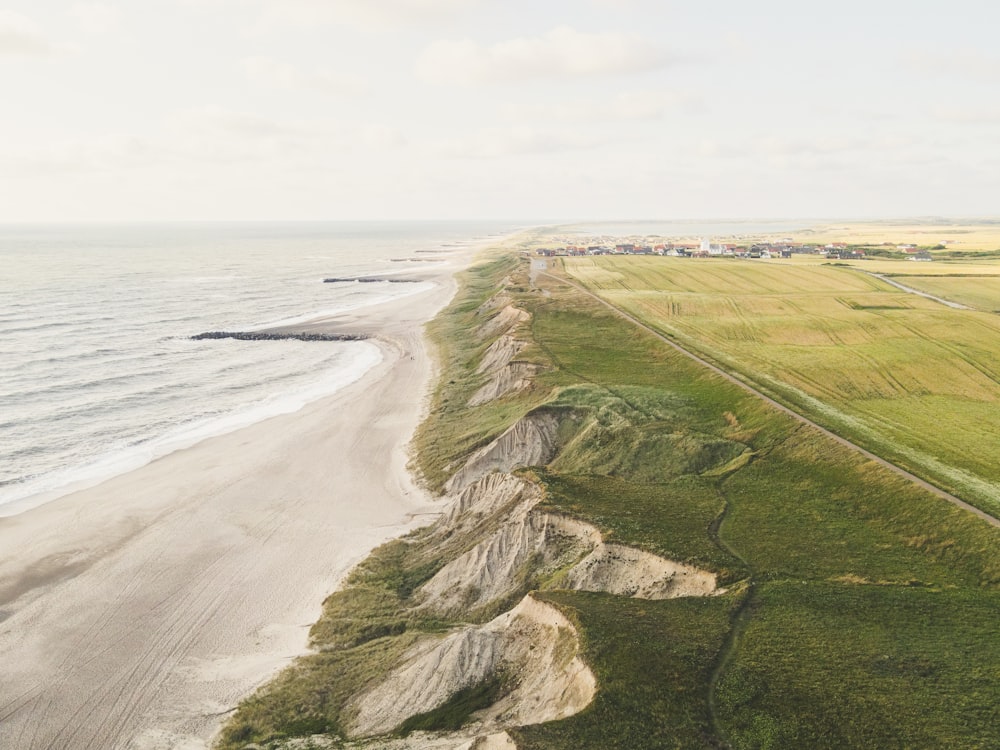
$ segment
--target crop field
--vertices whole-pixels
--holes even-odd
[[[567,272],[609,301],[830,428],[899,463],[990,512],[1000,511],[1000,454],[993,450],[1000,394],[1000,317],[986,312],[957,310],[889,286],[873,277],[839,265],[760,263],[739,260],[626,257],[567,258]],[[960,285],[969,280],[950,279]]]
[[[976,276],[915,275],[897,278],[899,282],[918,290],[983,311],[995,313],[1000,312],[1000,276],[995,275],[985,276]]]
[[[920,246],[934,246],[945,243],[946,249],[941,253],[946,254],[950,251],[994,251],[1000,249],[1000,223],[971,222],[965,223],[862,222],[825,225],[790,234],[796,241],[815,243],[844,242],[861,245],[880,245],[886,242],[893,246],[904,242]]]
[[[1000,278],[1000,263],[993,261],[949,260],[946,255],[935,254],[936,261],[930,262],[918,262],[906,260],[892,260],[872,258],[861,261],[852,261],[848,263],[857,269],[894,277],[918,278],[923,277],[950,277],[976,279]],[[815,256],[797,256],[803,260],[810,261],[814,264],[828,262]]]

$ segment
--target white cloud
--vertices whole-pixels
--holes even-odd
[[[31,147],[0,151],[0,163],[4,170],[22,177],[45,178],[54,175],[78,174],[108,172],[124,168],[144,167],[163,161],[166,155],[163,149],[146,139],[126,134],[110,134],[86,140],[75,138],[64,138]]]
[[[258,84],[271,87],[292,90],[310,90],[339,95],[356,95],[364,92],[366,85],[363,79],[358,75],[340,73],[328,70],[304,71],[291,64],[267,57],[252,57],[242,60],[242,66],[249,79]]]
[[[746,150],[730,142],[720,140],[716,138],[704,138],[698,143],[697,150],[699,156],[708,158],[731,159],[746,156]]]
[[[378,125],[372,125],[362,129],[360,133],[360,140],[369,148],[373,150],[380,151],[395,149],[407,144],[407,140],[400,130],[390,126]]]
[[[338,4],[341,11],[357,18],[387,21],[420,21],[433,19],[467,10],[478,4],[478,0],[380,0],[376,2],[369,0],[342,0]]]
[[[327,0],[264,0],[261,17],[256,30],[261,31],[274,24],[297,26],[308,26],[316,24],[355,24],[378,27],[395,27],[419,24],[435,23],[464,12],[478,5],[481,0],[338,0],[334,3]]]
[[[81,2],[73,5],[69,12],[72,17],[77,21],[83,31],[90,34],[104,34],[115,30],[119,23],[119,16],[116,9],[105,4],[94,2]]]
[[[609,122],[655,120],[661,119],[670,111],[691,113],[705,111],[704,102],[696,95],[685,92],[647,91],[633,91],[621,93],[606,99],[575,100],[534,105],[523,105],[511,104],[504,108],[508,118],[521,120],[528,118],[550,121],[596,121]]]
[[[541,36],[515,38],[487,46],[468,39],[459,41],[441,40],[432,43],[421,53],[416,66],[417,76],[428,82],[468,84],[507,82],[543,77],[576,77],[637,72],[659,68],[671,61],[663,48],[636,34],[615,32],[587,33],[568,27],[559,27]]]
[[[911,53],[905,60],[909,68],[920,75],[942,75],[964,79],[993,83],[1000,81],[1000,58],[974,50],[951,52],[937,51]]]
[[[35,23],[25,16],[10,11],[0,10],[0,55],[6,54],[13,55],[47,55],[54,52],[54,48]]]
[[[448,140],[435,144],[435,150],[444,155],[463,158],[491,158],[522,155],[541,155],[594,148],[602,143],[601,139],[572,131],[543,129],[522,126],[507,128],[489,128],[467,137]]]
[[[724,165],[728,169],[750,169],[774,179],[776,175],[811,174],[815,176],[853,171],[860,173],[897,168],[926,168],[941,164],[951,150],[947,144],[933,139],[919,138],[898,133],[853,135],[811,134],[754,136],[728,139],[706,138],[697,143],[696,152],[704,167]]]
[[[935,118],[943,122],[975,125],[989,125],[1000,123],[1000,107],[958,107],[940,107],[934,112]]]
[[[189,173],[216,174],[220,171],[258,165],[263,168],[303,170],[328,167],[346,159],[362,159],[406,146],[407,141],[399,130],[391,126],[375,124],[347,128],[325,120],[278,120],[252,113],[213,106],[175,111],[157,126],[138,133],[109,133],[88,138],[62,138],[27,146],[23,144],[0,145],[0,174],[39,178],[62,174],[86,174],[128,172],[148,175],[162,169],[174,169]]]

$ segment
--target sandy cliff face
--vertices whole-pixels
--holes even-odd
[[[482,477],[494,471],[508,472],[520,467],[544,465],[551,461],[556,452],[559,423],[559,416],[554,412],[542,411],[530,414],[521,419],[493,441],[473,454],[464,465],[446,484],[446,490],[450,493],[460,491]]]
[[[530,314],[526,311],[508,304],[481,326],[476,333],[479,338],[486,339],[503,333],[507,333],[516,326],[530,319]]]
[[[477,390],[468,401],[468,406],[478,406],[508,395],[520,392],[530,387],[533,379],[541,369],[540,365],[515,361],[515,357],[528,345],[512,333],[528,314],[507,305],[502,311],[479,329],[479,333],[485,338],[490,334],[494,335],[500,331],[504,331],[485,351],[477,369],[477,374],[490,374],[490,379]]]
[[[540,371],[540,367],[531,363],[519,362],[510,362],[495,371],[489,381],[473,394],[468,403],[469,406],[481,405],[505,396],[522,391],[530,387],[533,377]]]
[[[421,607],[458,617],[524,590],[525,586],[604,592],[624,596],[651,599],[712,595],[718,592],[715,575],[692,566],[622,545],[605,543],[599,529],[585,522],[536,509],[543,495],[528,482],[508,474],[492,473],[464,493],[465,513],[476,514],[480,521],[478,534],[469,529],[469,538],[479,538],[471,548],[444,566],[420,589]],[[456,521],[444,521],[451,528],[456,528]]]
[[[595,528],[571,519],[532,510],[538,499],[531,499],[517,507],[496,531],[440,570],[421,590],[421,595],[427,598],[421,606],[452,614],[476,609],[509,596],[524,586],[530,576],[535,580],[584,555],[599,542],[600,536]]]
[[[582,560],[568,572],[564,586],[573,590],[598,591],[629,597],[648,599],[663,599],[687,596],[706,596],[722,593],[717,587],[715,575],[686,564],[676,562],[639,550],[620,545],[600,543]]]
[[[541,489],[537,485],[508,473],[496,472],[486,475],[464,489],[452,500],[449,508],[433,530],[437,534],[450,534],[469,530],[502,512],[523,503],[529,503],[533,507],[542,497]]]
[[[434,532],[451,537],[461,533],[473,546],[447,564],[418,591],[419,608],[455,618],[515,595],[528,585],[605,592],[623,596],[654,599],[718,594],[714,574],[630,547],[605,543],[599,530],[588,523],[538,509],[544,493],[527,480],[497,471],[484,477],[460,493]],[[440,638],[429,638],[414,646],[386,679],[356,699],[352,734],[363,737],[389,733],[410,717],[444,706],[457,691],[481,684],[503,674],[508,690],[491,706],[473,715],[473,725],[451,737],[456,741],[492,744],[457,744],[453,747],[514,747],[502,729],[565,718],[587,706],[597,691],[596,679],[581,657],[577,631],[559,611],[527,594],[513,608],[483,625],[470,625]],[[443,735],[430,735],[413,741],[440,741]],[[439,747],[435,745],[408,744],[407,748]]]
[[[405,656],[403,662],[386,680],[355,699],[352,706],[357,712],[351,732],[362,737],[389,732],[411,716],[427,712],[442,705],[459,690],[481,683],[499,672],[509,676],[513,686],[506,696],[477,716],[479,732],[486,734],[503,726],[518,726],[563,718],[579,711],[592,700],[596,687],[594,676],[580,658],[577,634],[571,623],[555,608],[527,596],[512,610],[481,626],[468,627],[445,637],[420,643]]]
[[[498,338],[486,349],[476,373],[482,374],[499,370],[512,361],[525,347],[526,343],[509,334],[504,334]]]

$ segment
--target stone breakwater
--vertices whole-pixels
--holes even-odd
[[[230,339],[260,341],[289,340],[312,341],[359,341],[368,339],[368,335],[360,334],[308,333],[282,332],[270,332],[256,331],[244,332],[212,331],[191,336],[191,340],[216,339]]]
[[[368,283],[386,282],[391,283],[419,283],[420,280],[416,279],[386,278],[387,277],[333,277],[324,279],[324,283],[345,283],[349,282]]]

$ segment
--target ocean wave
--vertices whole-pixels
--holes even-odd
[[[198,418],[168,429],[156,436],[133,444],[103,452],[92,460],[67,468],[13,481],[0,486],[0,517],[10,516],[68,493],[94,486],[106,480],[133,470],[175,451],[188,448],[206,439],[228,433],[276,416],[296,412],[308,404],[333,394],[359,380],[383,359],[379,347],[367,342],[347,342],[339,345],[346,354],[321,377],[292,391],[275,393],[227,412]]]
[[[393,293],[384,292],[379,284],[381,294],[371,293],[365,294],[363,300],[353,304],[345,304],[341,306],[261,323],[256,323],[245,326],[239,326],[239,330],[248,331],[255,331],[301,324],[333,317],[344,313],[393,301],[425,292],[435,287],[432,282],[421,282],[413,284],[391,285],[395,287],[406,287]],[[359,284],[358,287],[368,286]]]

